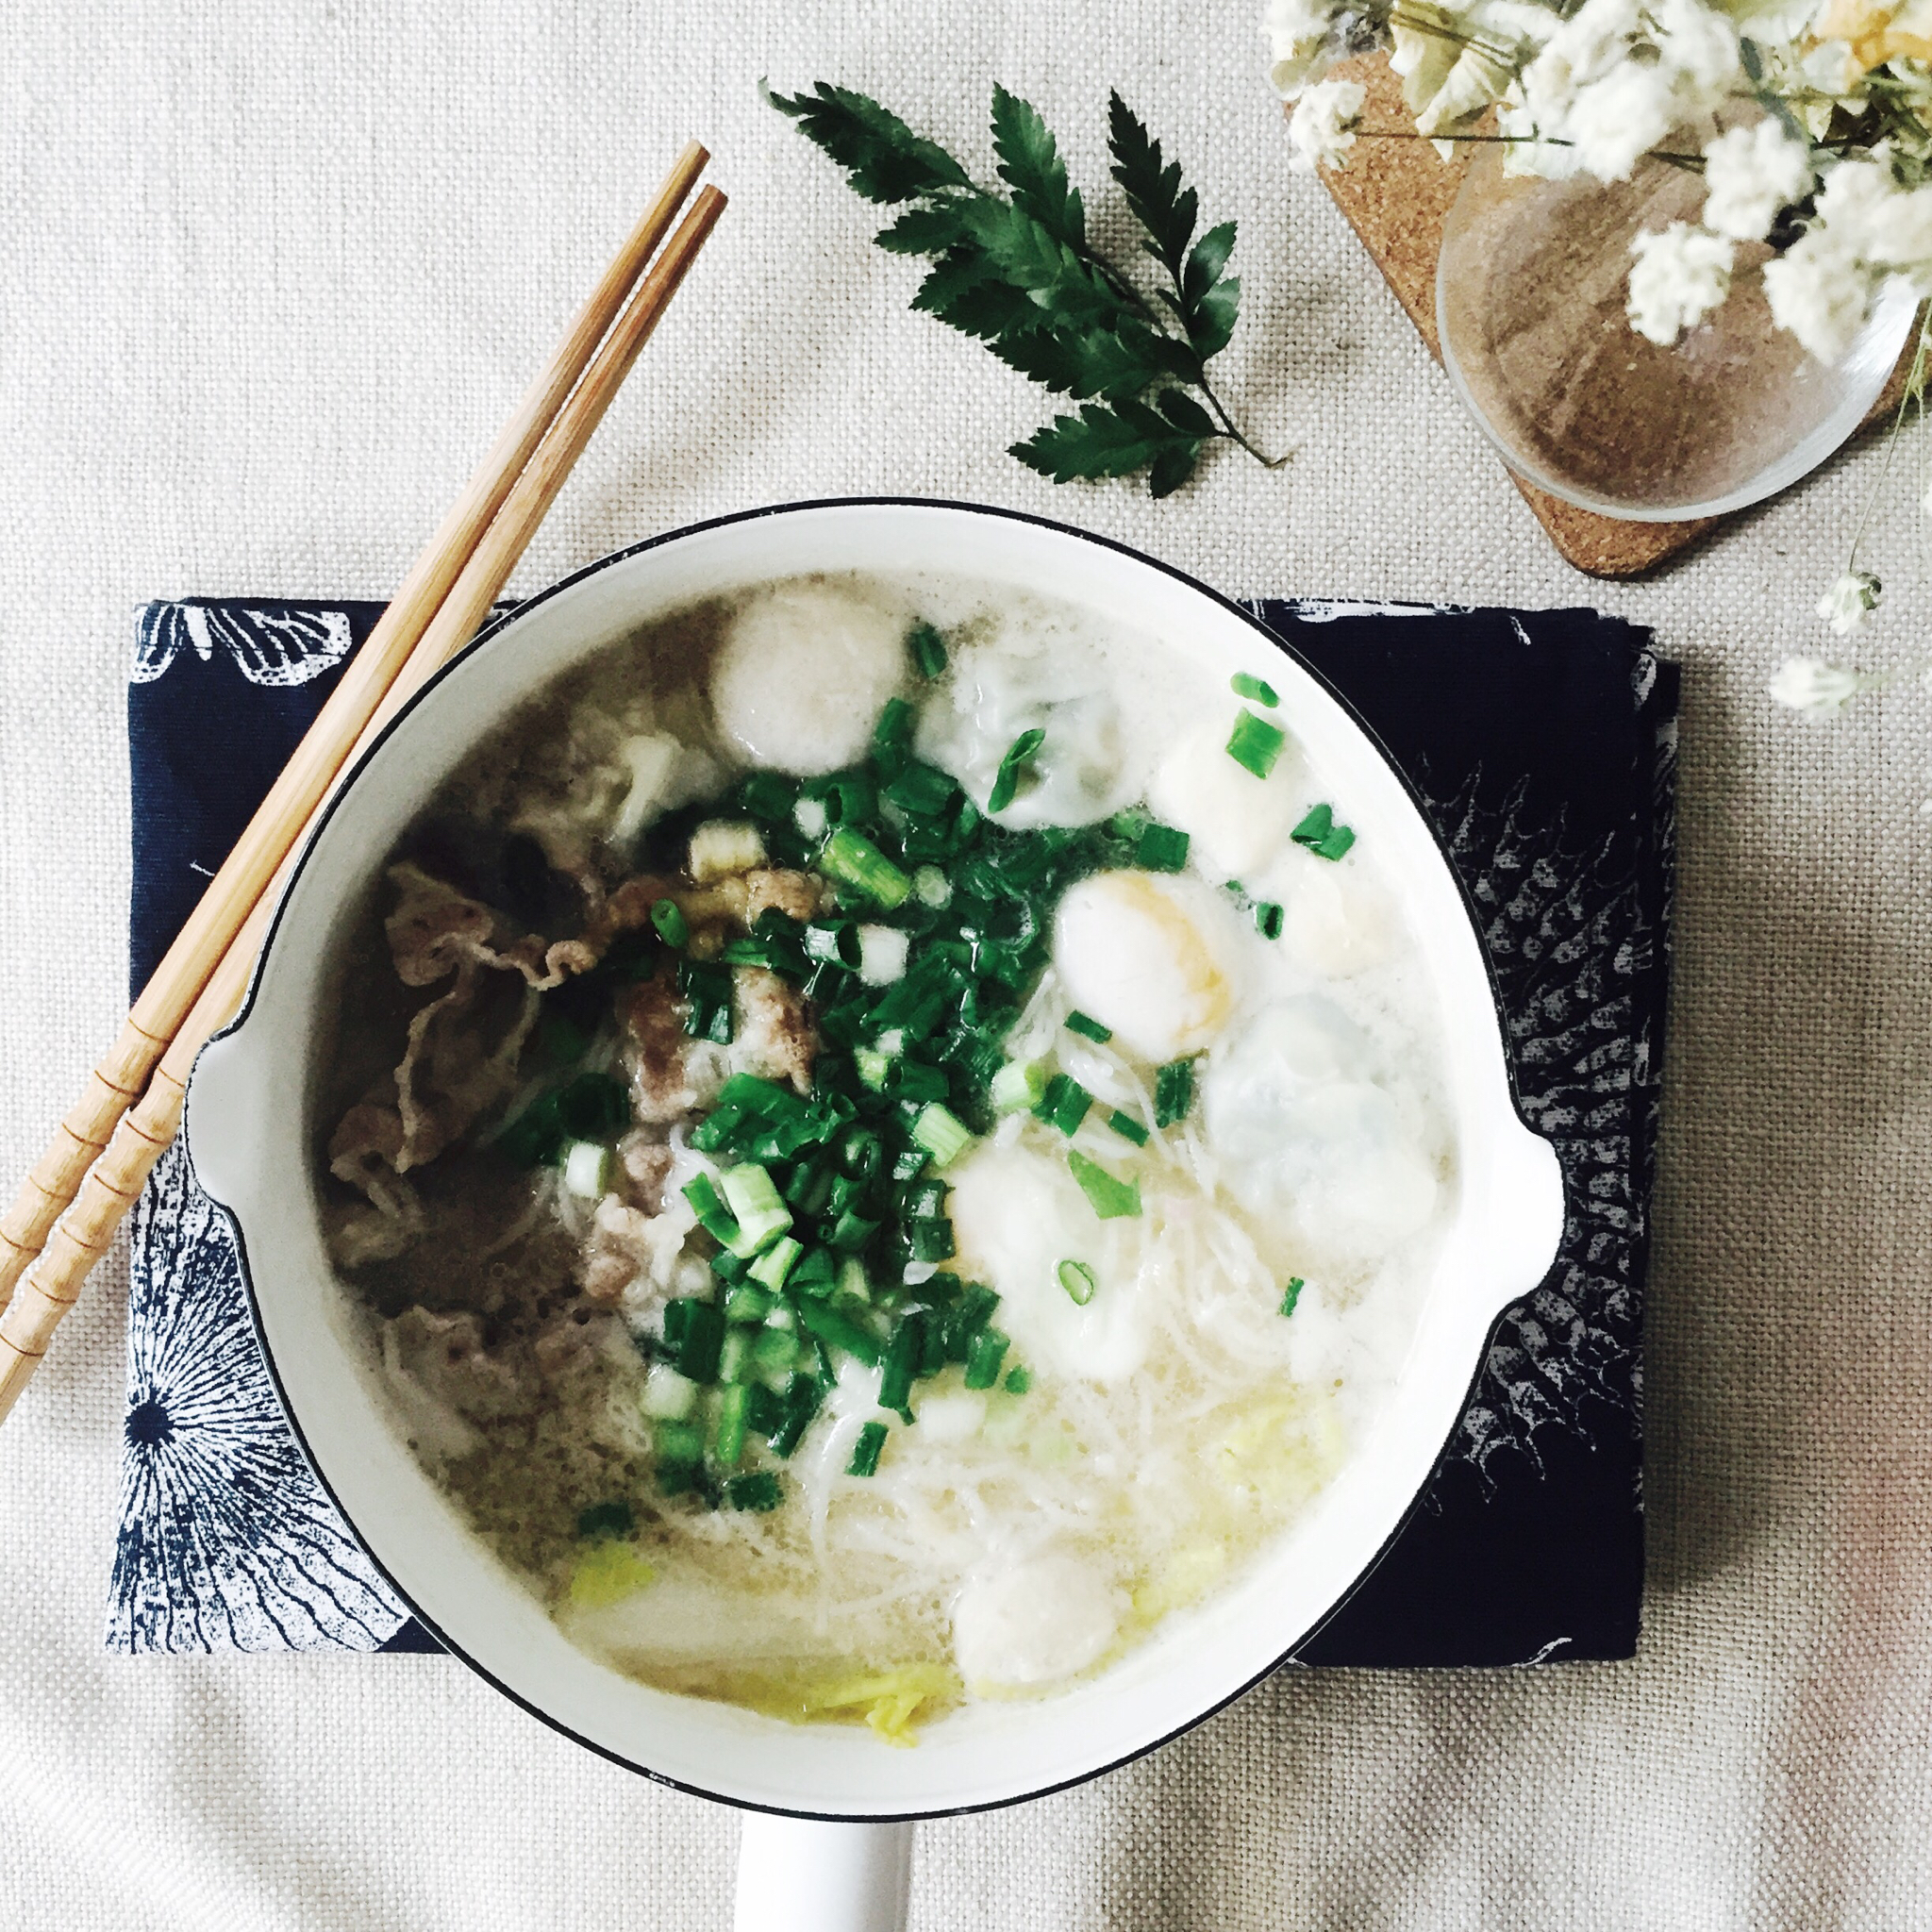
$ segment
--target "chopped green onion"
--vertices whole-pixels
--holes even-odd
[[[1012,1394],[1023,1395],[1029,1391],[1031,1381],[1029,1373],[1024,1365],[1015,1367],[1007,1374],[1003,1387]]]
[[[952,899],[952,887],[944,874],[936,865],[924,864],[918,867],[912,876],[913,892],[922,904],[932,909],[943,909]]]
[[[886,701],[875,723],[873,738],[874,749],[891,761],[895,755],[902,756],[911,738],[916,723],[916,713],[908,701],[895,697]]]
[[[737,1074],[725,1081],[718,1095],[718,1105],[738,1107],[767,1119],[799,1118],[807,1111],[806,1104],[788,1087],[763,1077],[748,1074]]]
[[[847,1208],[840,1210],[827,1240],[830,1245],[842,1253],[853,1254],[866,1245],[880,1224],[878,1221],[861,1216],[854,1209]]]
[[[659,1422],[654,1428],[653,1436],[655,1454],[659,1463],[694,1464],[702,1460],[704,1450],[704,1431],[700,1424],[682,1422]]]
[[[691,1136],[691,1144],[698,1152],[714,1153],[728,1147],[746,1118],[746,1109],[737,1105],[721,1103],[698,1124]]]
[[[655,902],[650,909],[651,924],[669,945],[681,951],[689,942],[688,924],[680,908],[668,896]]]
[[[1279,940],[1284,927],[1285,908],[1277,902],[1257,902],[1254,909],[1257,929],[1263,937],[1271,941]]]
[[[1237,695],[1272,708],[1279,703],[1278,695],[1273,687],[1264,681],[1245,673],[1236,673],[1230,680],[1231,689]]]
[[[952,1221],[945,1217],[924,1217],[911,1220],[907,1224],[913,1258],[925,1262],[938,1262],[951,1258],[957,1250]]]
[[[681,1191],[693,1209],[701,1225],[725,1247],[735,1252],[741,1232],[738,1223],[724,1206],[709,1174],[698,1174]]]
[[[698,1391],[696,1384],[681,1374],[668,1363],[658,1360],[649,1366],[640,1404],[641,1412],[647,1419],[655,1421],[680,1421],[689,1417],[695,1404]]]
[[[963,1364],[969,1357],[974,1338],[986,1326],[1000,1298],[983,1285],[974,1284],[966,1288],[945,1317],[943,1341],[946,1359]]]
[[[769,769],[750,773],[740,786],[739,796],[743,809],[753,817],[770,823],[781,823],[789,818],[798,792],[797,783]]]
[[[938,1179],[929,1179],[901,1190],[902,1212],[909,1219],[937,1217],[944,1215],[949,1185]]]
[[[905,1413],[924,1353],[926,1321],[923,1313],[908,1313],[895,1331],[888,1348],[882,1371],[878,1399],[880,1407]]]
[[[1030,1109],[1038,1106],[1045,1091],[1046,1078],[1041,1063],[1036,1060],[1008,1062],[994,1075],[990,1086],[990,1098],[996,1112],[1005,1113]]]
[[[1297,1276],[1290,1278],[1279,1307],[1279,1313],[1284,1317],[1292,1316],[1305,1284],[1303,1278]]]
[[[1122,1110],[1116,1109],[1109,1114],[1108,1124],[1112,1130],[1137,1146],[1144,1145],[1149,1138],[1148,1131],[1142,1124]]]
[[[847,1256],[839,1265],[836,1279],[837,1290],[840,1294],[862,1301],[869,1298],[870,1289],[863,1263],[855,1256]]]
[[[666,1334],[670,1340],[670,1313],[680,1306],[685,1313],[675,1343],[676,1350],[675,1366],[679,1374],[695,1384],[711,1383],[717,1376],[725,1327],[723,1312],[714,1303],[687,1298],[667,1307]]]
[[[839,1158],[844,1170],[861,1181],[868,1180],[877,1173],[883,1154],[883,1144],[877,1133],[868,1127],[854,1127],[847,1132],[841,1144]]]
[[[1356,836],[1351,828],[1334,824],[1331,807],[1324,802],[1315,806],[1291,832],[1291,840],[1322,858],[1338,862],[1355,843]]]
[[[766,1169],[755,1162],[743,1162],[722,1174],[722,1186],[725,1202],[737,1218],[738,1237],[727,1244],[734,1254],[748,1259],[760,1254],[789,1229],[793,1219]]]
[[[757,1285],[755,1277],[733,1287],[725,1301],[726,1323],[755,1325],[763,1323],[774,1305],[774,1295],[764,1287]],[[777,1247],[785,1246],[782,1241]]]
[[[888,1425],[878,1422],[865,1424],[860,1430],[846,1470],[847,1474],[859,1477],[871,1477],[875,1474],[888,1432]]]
[[[610,1159],[609,1149],[598,1141],[577,1141],[568,1144],[563,1158],[563,1184],[570,1192],[588,1199],[599,1199],[605,1192]]]
[[[583,1074],[569,1083],[557,1094],[557,1120],[565,1137],[575,1141],[605,1140],[628,1128],[631,1119],[629,1094],[624,1084],[606,1074]]]
[[[957,781],[947,773],[916,760],[908,760],[904,768],[886,789],[884,796],[908,814],[924,818],[939,818],[948,810],[959,789]]]
[[[853,1054],[855,1068],[861,1082],[872,1091],[878,1091],[884,1088],[891,1064],[891,1057],[875,1049],[860,1045],[855,1048]]]
[[[1038,727],[1022,732],[1012,743],[1003,758],[988,801],[987,811],[995,815],[1010,805],[1017,791],[1020,771],[1035,758],[1044,741],[1044,732]]]
[[[1138,1182],[1122,1181],[1078,1152],[1069,1152],[1070,1169],[1101,1220],[1140,1216],[1141,1205]]]
[[[1039,1118],[1069,1137],[1076,1131],[1092,1105],[1093,1095],[1079,1083],[1065,1074],[1057,1074],[1047,1082],[1041,1099],[1033,1110]]]
[[[1194,1094],[1194,1066],[1191,1059],[1178,1059],[1159,1067],[1156,1075],[1156,1124],[1163,1129],[1183,1120],[1191,1109]]]
[[[1136,864],[1143,870],[1163,873],[1181,873],[1187,866],[1191,839],[1186,832],[1156,823],[1148,823],[1141,832],[1136,852]]]
[[[836,1277],[836,1265],[829,1250],[821,1244],[810,1247],[791,1276],[789,1285],[793,1291],[815,1294],[828,1291]],[[785,1311],[781,1304],[774,1312],[774,1321]]]
[[[858,890],[887,910],[901,905],[911,891],[911,881],[867,839],[841,824],[828,836],[817,858],[820,870],[839,882]]]
[[[783,1500],[783,1486],[779,1476],[771,1471],[756,1471],[732,1477],[724,1485],[725,1499],[731,1508],[759,1513],[768,1513],[779,1507]]]
[[[679,960],[676,978],[679,991],[689,1004],[684,1028],[691,1037],[727,1045],[733,1038],[733,998],[732,976],[730,966],[697,962],[688,958]]]
[[[944,1099],[949,1091],[949,1083],[943,1070],[920,1061],[902,1059],[894,1063],[889,1082],[892,1094],[899,1099],[921,1102]]]
[[[792,1454],[822,1405],[824,1392],[815,1377],[801,1372],[793,1374],[785,1391],[785,1418],[770,1438],[772,1451],[782,1457]]]
[[[537,1041],[540,1052],[550,1065],[560,1067],[573,1065],[581,1060],[590,1048],[590,1037],[563,1013],[548,1008],[541,1017],[537,1031]]]
[[[945,671],[948,659],[946,648],[941,633],[930,623],[921,622],[913,626],[908,637],[908,646],[920,677],[929,680],[937,678]]]
[[[882,1350],[873,1335],[835,1308],[823,1302],[806,1300],[798,1307],[799,1319],[805,1329],[815,1338],[854,1357],[869,1367],[878,1366]]]
[[[1091,1266],[1076,1259],[1070,1258],[1059,1261],[1056,1273],[1058,1283],[1076,1306],[1085,1306],[1091,1300],[1096,1289],[1096,1276]]]
[[[786,1235],[781,1237],[755,1261],[749,1271],[749,1279],[774,1292],[782,1290],[792,1268],[803,1253],[803,1245],[795,1238]]]
[[[793,1365],[797,1355],[796,1337],[788,1329],[768,1325],[760,1329],[752,1346],[751,1357],[757,1368],[767,1372],[787,1370]]]
[[[778,1391],[762,1381],[751,1381],[746,1384],[745,1420],[748,1433],[768,1438],[781,1424],[786,1412],[784,1400]]]
[[[1075,1010],[1068,1014],[1065,1024],[1069,1030],[1097,1043],[1104,1043],[1112,1038],[1112,1030],[1083,1012]]]
[[[1004,1358],[1010,1345],[1010,1339],[1000,1331],[988,1327],[980,1331],[972,1342],[965,1368],[963,1381],[965,1389],[977,1391],[991,1389],[997,1380]]]
[[[630,1503],[620,1499],[592,1505],[581,1511],[576,1521],[576,1533],[580,1538],[594,1539],[630,1536],[635,1526],[634,1513]]]
[[[1286,733],[1278,726],[1244,709],[1240,714],[1225,748],[1232,758],[1258,778],[1266,779],[1274,768],[1286,741]]]
[[[912,1140],[931,1156],[937,1168],[944,1169],[972,1143],[974,1138],[969,1129],[941,1102],[932,1101],[923,1108],[912,1127]]]
[[[715,1457],[718,1466],[725,1471],[733,1468],[742,1457],[746,1434],[746,1390],[741,1385],[727,1388],[721,1400],[718,1418]]]
[[[744,1327],[727,1325],[721,1348],[717,1379],[724,1385],[741,1384],[749,1379],[751,1371],[751,1341]]]

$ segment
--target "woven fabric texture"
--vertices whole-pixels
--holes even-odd
[[[1856,725],[1810,731],[1761,695],[1778,659],[1824,641],[1811,608],[1879,475],[1868,450],[1717,537],[1654,586],[1592,589],[1558,562],[1317,186],[1291,178],[1248,0],[798,6],[213,0],[4,0],[0,13],[0,1172],[22,1172],[121,1011],[128,878],[123,696],[133,607],[174,592],[387,594],[682,139],[707,138],[734,207],[520,574],[525,591],[641,533],[782,496],[900,490],[1023,506],[1138,543],[1227,589],[1547,606],[1591,599],[1648,625],[1685,665],[1679,941],[1649,1324],[1651,1599],[1636,1661],[1502,1674],[1308,1674],[1277,1680],[1156,1758],[1037,1808],[929,1828],[914,1880],[919,1930],[1108,1928],[1900,1927],[1932,1916],[1932,1498],[1926,1418],[1932,838],[1925,697],[1905,680]],[[699,1928],[726,1924],[734,1822],[576,1751],[443,1658],[111,1659],[98,1649],[122,1417],[124,1270],[104,1269],[0,1445],[0,1837],[8,1846],[0,1924],[28,1927]],[[1225,377],[1261,442],[1297,452],[1272,475],[1230,454],[1164,506],[1124,488],[1052,491],[1000,454],[1040,418],[1037,399],[975,348],[904,310],[915,271],[867,248],[867,213],[755,92],[758,76],[865,85],[978,158],[993,77],[1034,98],[1097,190],[1106,88],[1118,83],[1241,230],[1247,308]],[[1924,645],[1905,468],[1866,542],[1894,598],[1864,661],[1903,666]]]

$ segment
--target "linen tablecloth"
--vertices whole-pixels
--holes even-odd
[[[681,140],[703,135],[734,206],[517,579],[524,590],[652,529],[782,496],[879,490],[956,495],[1045,511],[1141,545],[1225,588],[1541,606],[1591,601],[1649,625],[1685,665],[1678,954],[1650,1303],[1647,1637],[1635,1662],[1502,1674],[1311,1674],[1277,1679],[1166,1753],[1042,1807],[931,1827],[919,1854],[914,1924],[939,1928],[1904,1927],[1932,1914],[1932,1591],[1925,1200],[1932,1174],[1929,700],[1906,679],[1857,724],[1811,730],[1761,695],[1781,658],[1825,642],[1812,609],[1878,476],[1869,450],[1719,536],[1655,585],[1592,589],[1557,561],[1315,184],[1291,179],[1249,4],[1139,5],[582,4],[9,0],[0,28],[0,885],[5,1174],[22,1171],[122,1010],[127,870],[122,696],[132,608],[168,590],[388,593]],[[737,1829],[728,1815],[627,1776],[538,1726],[445,1658],[110,1659],[97,1647],[116,1491],[125,1275],[105,1270],[0,1443],[1,1924],[33,1927],[722,1927]],[[1199,181],[1208,214],[1239,217],[1246,307],[1225,385],[1265,442],[1297,453],[1275,474],[1223,453],[1183,496],[1156,506],[1128,487],[1053,491],[999,453],[1041,419],[1039,398],[974,346],[905,311],[915,271],[867,247],[867,212],[755,93],[758,76],[862,84],[976,157],[994,76],[1039,103],[1098,199],[1106,90],[1118,84]],[[1926,594],[1911,581],[1916,491],[1898,480],[1865,541],[1892,596],[1862,660],[1904,668],[1924,648]]]

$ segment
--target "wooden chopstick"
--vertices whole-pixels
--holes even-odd
[[[154,1043],[147,1088],[130,1112],[123,1100],[105,1150],[88,1172],[76,1174],[72,1205],[50,1230],[0,1319],[0,1420],[9,1411],[158,1158],[178,1130],[186,1084],[198,1050],[239,1009],[275,905],[331,787],[325,786],[282,843],[283,858],[164,1042],[143,1028],[140,1037]],[[495,513],[421,628],[415,647],[373,705],[337,771],[351,768],[410,695],[475,634],[724,208],[725,196],[708,187],[698,197],[503,495]]]
[[[218,872],[131,1009],[117,1040],[93,1069],[84,1091],[0,1221],[0,1307],[4,1307],[126,1108],[137,1098],[216,966],[330,786],[549,429],[694,185],[709,155],[696,142],[688,145],[416,563]]]

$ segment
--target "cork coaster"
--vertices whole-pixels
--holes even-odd
[[[1346,168],[1321,171],[1324,185],[1384,276],[1430,352],[1441,362],[1435,300],[1437,265],[1447,218],[1467,167],[1467,150],[1445,164],[1425,141],[1358,141]],[[1624,579],[1643,575],[1674,558],[1728,518],[1715,517],[1667,523],[1625,522],[1569,504],[1508,474],[1560,555],[1576,569],[1598,577]],[[1361,82],[1367,92],[1362,120],[1371,127],[1414,126],[1386,57],[1378,54],[1345,63],[1335,72]],[[1895,410],[1913,352],[1909,341],[1889,384],[1865,420],[1865,428]]]

